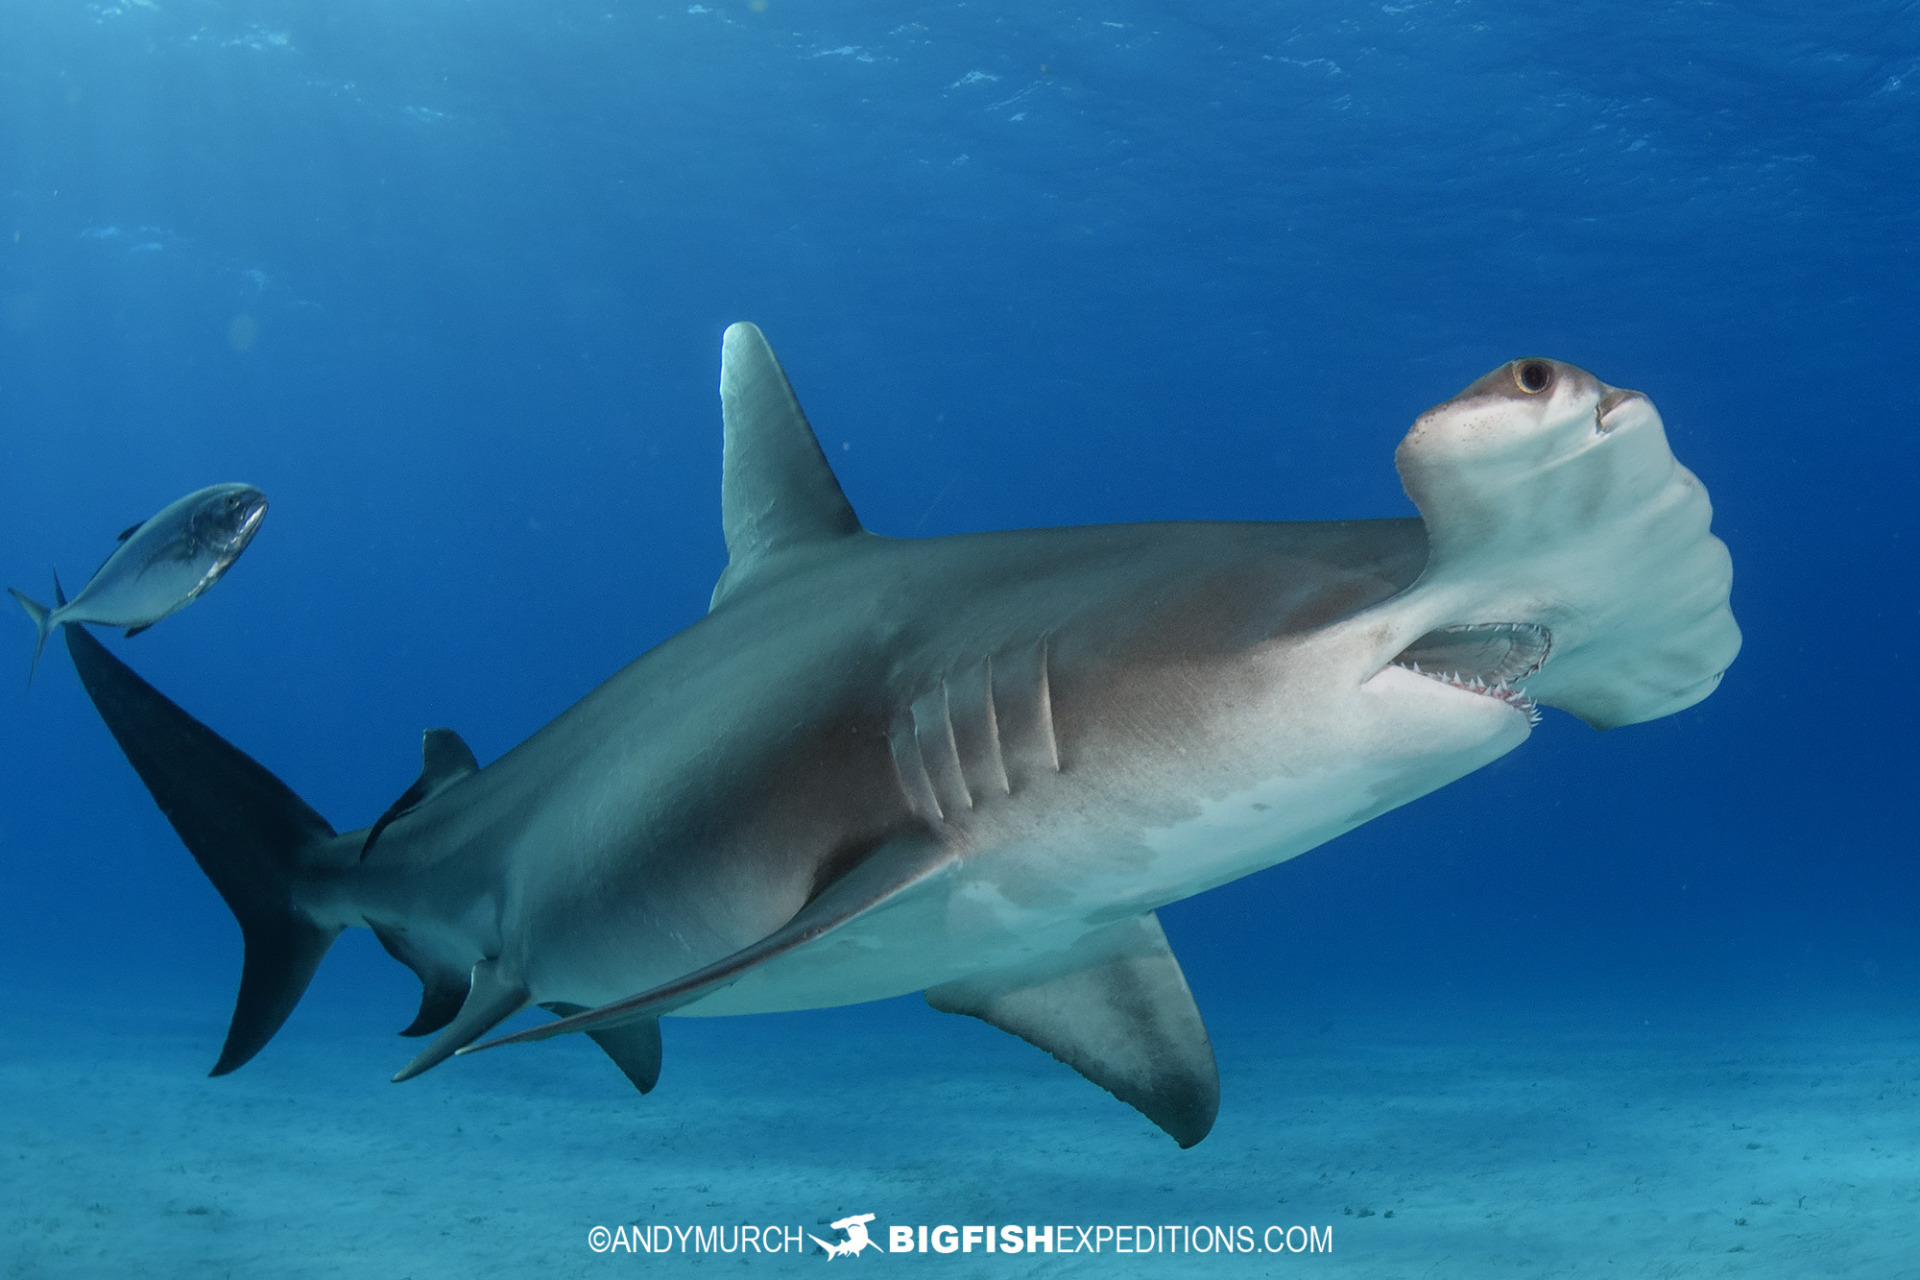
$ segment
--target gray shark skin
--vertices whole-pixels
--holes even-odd
[[[339,931],[364,925],[423,980],[422,1010],[405,1035],[439,1034],[396,1078],[417,1076],[536,1003],[560,1017],[490,1044],[583,1031],[645,1092],[660,1072],[659,1018],[818,1008],[924,991],[935,1008],[980,1017],[1049,1051],[1142,1112],[1186,1147],[1205,1137],[1218,1109],[1218,1080],[1206,1031],[1154,910],[1296,855],[1494,760],[1529,737],[1538,700],[1606,728],[1668,715],[1706,697],[1738,650],[1727,549],[1710,534],[1706,492],[1672,457],[1652,403],[1567,365],[1535,358],[1505,365],[1415,421],[1396,458],[1421,518],[1285,524],[1140,524],[892,540],[860,528],[761,332],[741,323],[724,337],[722,511],[731,559],[707,616],[632,663],[528,740],[483,769],[451,731],[428,731],[421,777],[374,826],[339,835],[264,769],[165,699],[77,626],[66,632],[82,681],[131,761],[240,921],[246,949],[240,996],[216,1075],[239,1067],[275,1034]]]
[[[49,634],[67,623],[90,623],[127,628],[130,637],[191,604],[214,585],[231,568],[256,534],[268,506],[265,496],[249,484],[227,483],[204,487],[174,501],[153,516],[121,533],[117,548],[70,602],[55,581],[56,607],[50,610],[17,590],[8,589],[37,628],[34,668]]]

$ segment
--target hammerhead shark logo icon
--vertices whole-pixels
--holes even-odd
[[[873,1212],[845,1217],[830,1224],[832,1228],[844,1232],[846,1239],[838,1243],[831,1243],[821,1240],[816,1236],[810,1236],[825,1252],[829,1260],[841,1256],[857,1256],[869,1247],[879,1248],[878,1243],[871,1238],[866,1227],[876,1216]]]

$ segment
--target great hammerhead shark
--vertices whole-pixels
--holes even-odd
[[[660,1072],[659,1017],[818,1008],[923,991],[934,1008],[978,1017],[1050,1051],[1190,1147],[1207,1135],[1219,1107],[1214,1052],[1155,909],[1292,857],[1488,763],[1526,740],[1543,704],[1606,728],[1673,714],[1711,693],[1741,643],[1728,603],[1732,569],[1700,482],[1674,459],[1651,401],[1552,359],[1514,360],[1418,418],[1396,452],[1418,518],[1305,523],[1164,523],[1046,529],[903,541],[862,529],[761,331],[738,323],[724,335],[722,515],[730,558],[705,617],[633,662],[522,744],[483,768],[454,732],[427,731],[421,776],[372,827],[338,834],[277,778],[166,699],[77,625],[66,636],[85,688],[164,813],[238,918],[246,948],[239,996],[215,1076],[245,1064],[281,1027],[340,931],[364,925],[422,980],[425,996],[407,1035],[439,1034],[394,1079],[416,1077],[534,1004],[561,1016],[490,1045],[586,1032],[645,1093]]]

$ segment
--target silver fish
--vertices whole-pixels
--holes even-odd
[[[16,589],[8,588],[38,630],[33,668],[52,629],[66,623],[89,623],[126,628],[130,637],[197,600],[227,572],[256,535],[268,506],[264,493],[245,483],[223,483],[203,488],[174,501],[149,519],[122,532],[119,545],[71,602],[67,601],[55,575],[56,607],[49,609]]]

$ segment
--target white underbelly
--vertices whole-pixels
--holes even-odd
[[[1481,762],[1455,762],[1411,775],[1368,765],[1300,777],[1272,777],[1224,797],[1182,804],[1180,816],[1131,831],[1077,829],[968,854],[951,872],[797,950],[750,971],[732,985],[676,1012],[682,1016],[719,1016],[834,1006],[890,998],[988,970],[1019,967],[1069,947],[1087,934],[1299,855],[1396,805],[1431,790]]]

